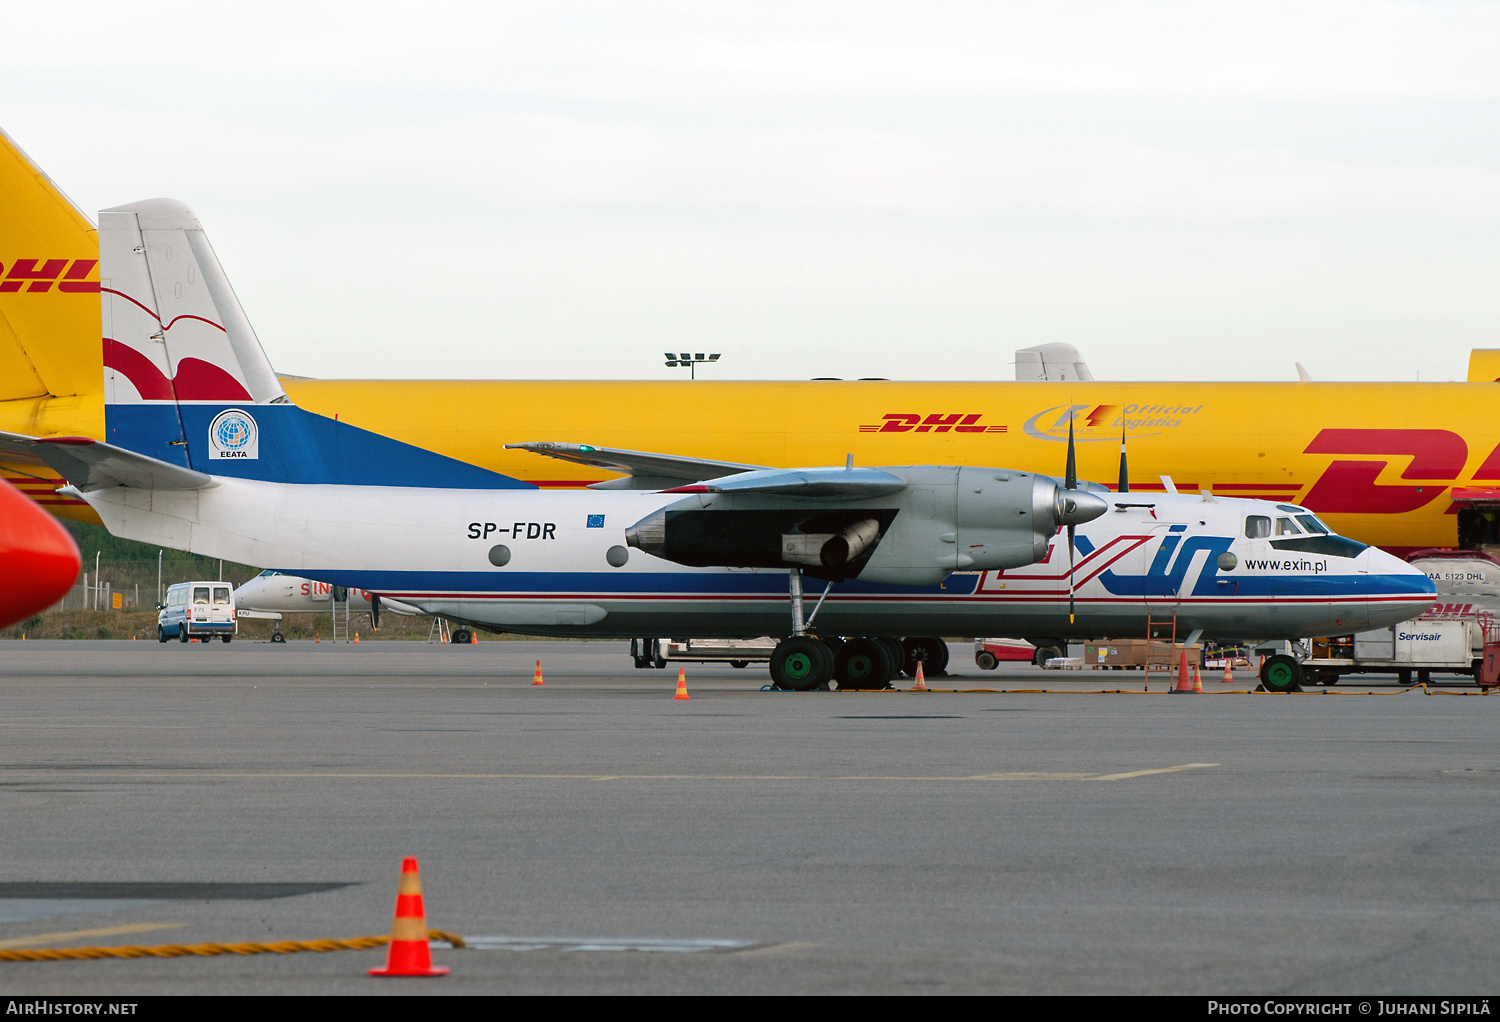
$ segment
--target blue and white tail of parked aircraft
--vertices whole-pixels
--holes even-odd
[[[193,213],[178,202],[154,200],[101,213],[108,442],[5,435],[0,449],[52,465],[116,535],[271,568],[376,594],[427,613],[494,630],[580,636],[788,636],[771,665],[778,684],[810,688],[837,668],[817,634],[853,637],[881,675],[880,639],[913,635],[1012,634],[1038,641],[1145,634],[1147,617],[1176,616],[1178,633],[1233,640],[1354,632],[1410,619],[1434,600],[1431,581],[1393,556],[1336,535],[1304,508],[1209,495],[1135,494],[1074,481],[1070,460],[1065,480],[1008,469],[973,466],[769,468],[551,442],[517,443],[539,454],[608,468],[626,475],[597,490],[552,492],[301,411],[287,400]]]

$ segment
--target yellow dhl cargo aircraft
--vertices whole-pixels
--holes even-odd
[[[1113,481],[1122,433],[1128,440],[1133,490],[1162,490],[1168,475],[1178,488],[1285,501],[1313,509],[1342,533],[1399,552],[1425,547],[1500,543],[1500,350],[1475,350],[1466,383],[968,382],[757,382],[385,381],[281,379],[290,400],[308,411],[545,487],[582,487],[620,475],[504,447],[537,440],[587,444],[769,466],[839,465],[851,452],[858,464],[978,464],[1060,474],[1070,421],[1077,436],[1081,477]],[[107,440],[103,395],[107,336],[102,326],[97,233],[93,225],[8,138],[0,136],[0,430],[34,436],[84,436]],[[98,523],[89,507],[54,493],[63,481],[38,464],[0,462],[0,474],[58,515]]]

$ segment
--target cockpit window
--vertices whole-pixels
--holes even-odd
[[[1270,518],[1265,516],[1247,516],[1245,526],[1245,538],[1266,538],[1270,536],[1271,522]]]
[[[1300,535],[1301,531],[1290,518],[1282,517],[1278,517],[1276,521],[1276,536]]]
[[[1326,535],[1331,534],[1331,530],[1318,519],[1314,516],[1310,514],[1302,514],[1297,516],[1297,521],[1301,523],[1305,530],[1309,533]]]
[[[272,569],[265,569],[256,577],[271,577],[280,573]]]

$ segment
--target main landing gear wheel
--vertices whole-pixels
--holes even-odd
[[[854,638],[844,643],[834,657],[834,676],[841,689],[886,689],[895,672],[885,645],[876,639],[866,638]]]
[[[777,688],[785,690],[809,691],[827,684],[833,674],[833,657],[827,646],[818,639],[806,636],[793,636],[780,641],[772,654],[769,666],[773,683]]]
[[[271,643],[285,643],[286,641],[284,634],[280,630],[274,631],[270,639]]]
[[[1300,691],[1303,678],[1302,665],[1293,657],[1283,654],[1277,654],[1266,659],[1260,670],[1261,681],[1266,690],[1272,692],[1289,692]]]
[[[874,640],[881,644],[885,649],[892,667],[892,678],[898,677],[904,672],[905,662],[905,652],[900,640],[892,637],[878,637]]]
[[[472,638],[472,634],[467,628],[461,628],[452,632],[450,636],[450,643],[455,644],[470,644]]]
[[[903,668],[906,674],[914,676],[919,662],[923,665],[924,677],[940,677],[945,675],[949,656],[947,645],[940,637],[909,637],[902,640],[903,654]]]

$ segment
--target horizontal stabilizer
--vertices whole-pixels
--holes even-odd
[[[664,492],[683,493],[759,493],[820,498],[828,497],[857,499],[883,496],[903,490],[908,484],[902,477],[880,469],[826,467],[794,469],[761,469],[674,488]]]
[[[0,452],[7,457],[46,464],[80,491],[88,491],[118,486],[163,490],[195,490],[214,485],[214,479],[209,475],[161,461],[135,452],[83,437],[59,437],[39,439],[19,434],[0,432]]]
[[[505,444],[506,449],[519,449],[578,464],[623,473],[640,478],[693,481],[755,471],[759,466],[575,444],[544,442]]]

